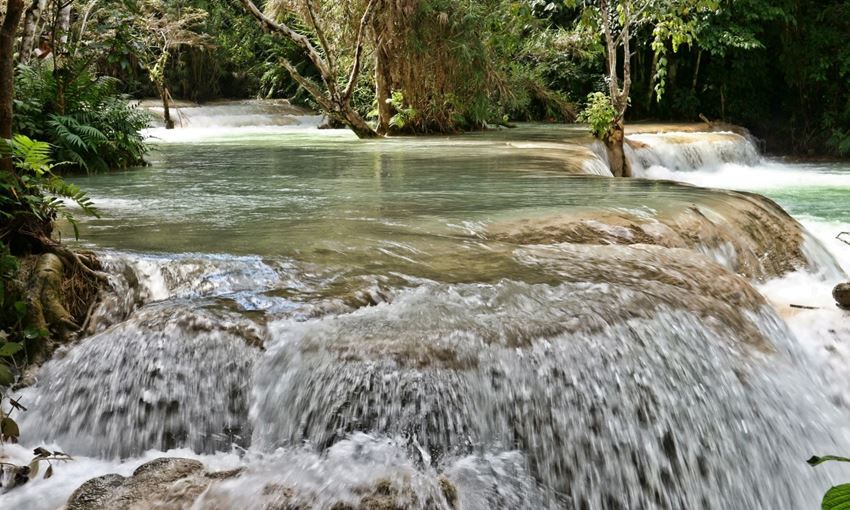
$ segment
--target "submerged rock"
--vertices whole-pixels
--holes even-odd
[[[850,309],[850,282],[839,284],[834,288],[832,294],[837,303],[840,308]]]

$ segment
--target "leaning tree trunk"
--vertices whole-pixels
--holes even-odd
[[[169,102],[170,98],[170,94],[167,86],[164,82],[158,86],[163,106],[163,113],[165,124],[165,129],[174,129],[175,125],[172,117],[171,119]]]
[[[310,1],[305,4],[309,14],[309,23],[314,29],[327,58],[319,52],[308,37],[294,30],[284,23],[279,23],[266,16],[251,0],[240,0],[247,12],[257,19],[263,29],[285,38],[304,50],[307,56],[321,76],[327,90],[325,93],[317,84],[303,76],[293,64],[286,59],[280,60],[291,76],[320,106],[329,116],[349,126],[359,138],[373,138],[380,135],[351,107],[351,100],[361,69],[361,63],[364,52],[364,40],[379,0],[370,0],[365,8],[359,25],[352,63],[347,74],[347,82],[343,89],[339,86],[339,79],[344,77],[336,67],[335,58],[331,58],[334,49],[329,46],[316,19]]]
[[[343,120],[358,137],[362,139],[367,138],[375,138],[380,136],[363,118],[350,104],[341,105]]]
[[[0,138],[11,139],[12,135],[14,88],[14,46],[16,32],[24,10],[24,0],[8,0],[6,12],[0,31]],[[2,158],[0,162],[0,170],[12,172],[13,168],[11,158]]]
[[[40,21],[42,13],[46,6],[46,0],[33,0],[32,4],[27,10],[24,19],[24,32],[22,37],[21,48],[19,56],[20,62],[27,63],[31,58],[35,45],[37,27]]]
[[[624,142],[625,138],[624,131],[624,124],[621,119],[611,127],[610,132],[604,141],[607,151],[609,166],[614,177],[632,177],[631,167],[626,156],[624,148]]]

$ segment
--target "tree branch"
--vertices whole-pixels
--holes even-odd
[[[608,63],[609,87],[611,100],[616,101],[619,96],[619,88],[616,65],[617,59],[617,53],[611,28],[610,19],[611,15],[610,4],[609,0],[601,0],[600,5],[600,13],[602,20],[603,30],[606,43],[606,47]]]
[[[308,20],[313,29],[316,33],[320,44],[325,54],[329,69],[333,76],[337,76],[336,65],[335,59],[323,30],[320,25],[316,16],[314,7],[313,0],[304,0],[308,16]]]
[[[623,38],[624,57],[623,68],[623,86],[620,97],[618,98],[620,111],[618,113],[621,119],[627,107],[631,84],[630,61],[632,56],[630,50],[630,32],[631,20],[629,8],[631,2],[623,2],[623,14],[624,20],[621,34]]]
[[[282,64],[294,80],[310,94],[329,115],[337,111],[337,109],[333,103],[326,97],[315,83],[301,74],[294,65],[291,64],[288,59],[282,59]]]
[[[276,22],[269,18],[262,12],[261,12],[251,0],[240,0],[246,10],[258,20],[264,29],[282,34],[307,52],[308,57],[318,69],[325,83],[329,90],[333,90],[334,85],[332,83],[334,78],[327,64],[319,53],[307,37],[293,30],[285,24]]]
[[[357,78],[359,74],[361,64],[364,41],[368,27],[377,4],[379,0],[370,0],[365,10],[359,26],[355,52],[354,59],[350,72],[348,82],[341,98],[343,102],[347,102],[350,98],[355,87]]]

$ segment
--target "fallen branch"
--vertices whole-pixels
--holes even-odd
[[[840,232],[836,237],[836,239],[846,244],[850,245],[850,240],[844,239],[842,239],[842,236],[850,236],[850,232]]]
[[[790,304],[791,309],[792,308],[801,309],[812,310],[819,309],[819,307],[809,306],[806,305]]]

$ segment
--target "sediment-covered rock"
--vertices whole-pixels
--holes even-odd
[[[735,430],[727,417],[759,414],[767,409],[752,409],[747,392],[764,391],[759,374],[752,370],[752,359],[779,356],[791,337],[757,291],[743,278],[689,250],[645,245],[563,245],[516,247],[515,259],[540,277],[540,284],[505,280],[490,284],[432,284],[396,294],[392,302],[307,322],[272,325],[275,344],[257,370],[255,447],[264,449],[305,442],[324,450],[357,430],[367,430],[410,439],[411,453],[425,451],[432,466],[487,445],[514,445],[528,455],[529,470],[542,486],[554,489],[552,506],[604,508],[607,500],[652,507],[646,494],[687,494],[664,486],[690,486],[706,476],[722,477],[739,468],[726,461],[732,451],[763,451],[769,441],[791,442],[794,438],[756,440]],[[611,480],[644,476],[645,488],[622,495],[587,480]],[[682,438],[704,433],[710,427],[711,444],[692,445]],[[659,506],[687,509],[692,501],[664,500]],[[710,474],[701,475],[696,467],[700,462]],[[757,427],[771,421],[752,418]]]
[[[734,272],[756,280],[768,279],[808,266],[809,262],[804,253],[804,228],[771,200],[756,194],[701,189],[693,201],[670,200],[667,208],[651,211],[635,209],[621,209],[605,211],[581,211],[562,215],[528,218],[491,224],[487,234],[490,238],[523,245],[565,243],[590,244],[616,244],[620,245],[649,244],[675,248],[687,248],[705,255]]]
[[[205,471],[203,464],[195,460],[179,458],[159,458],[144,464],[137,468],[129,478],[116,474],[109,474],[92,479],[86,482],[71,495],[66,506],[66,510],[103,510],[182,509],[189,508],[198,497],[213,481],[237,476],[238,472],[212,473]]]

